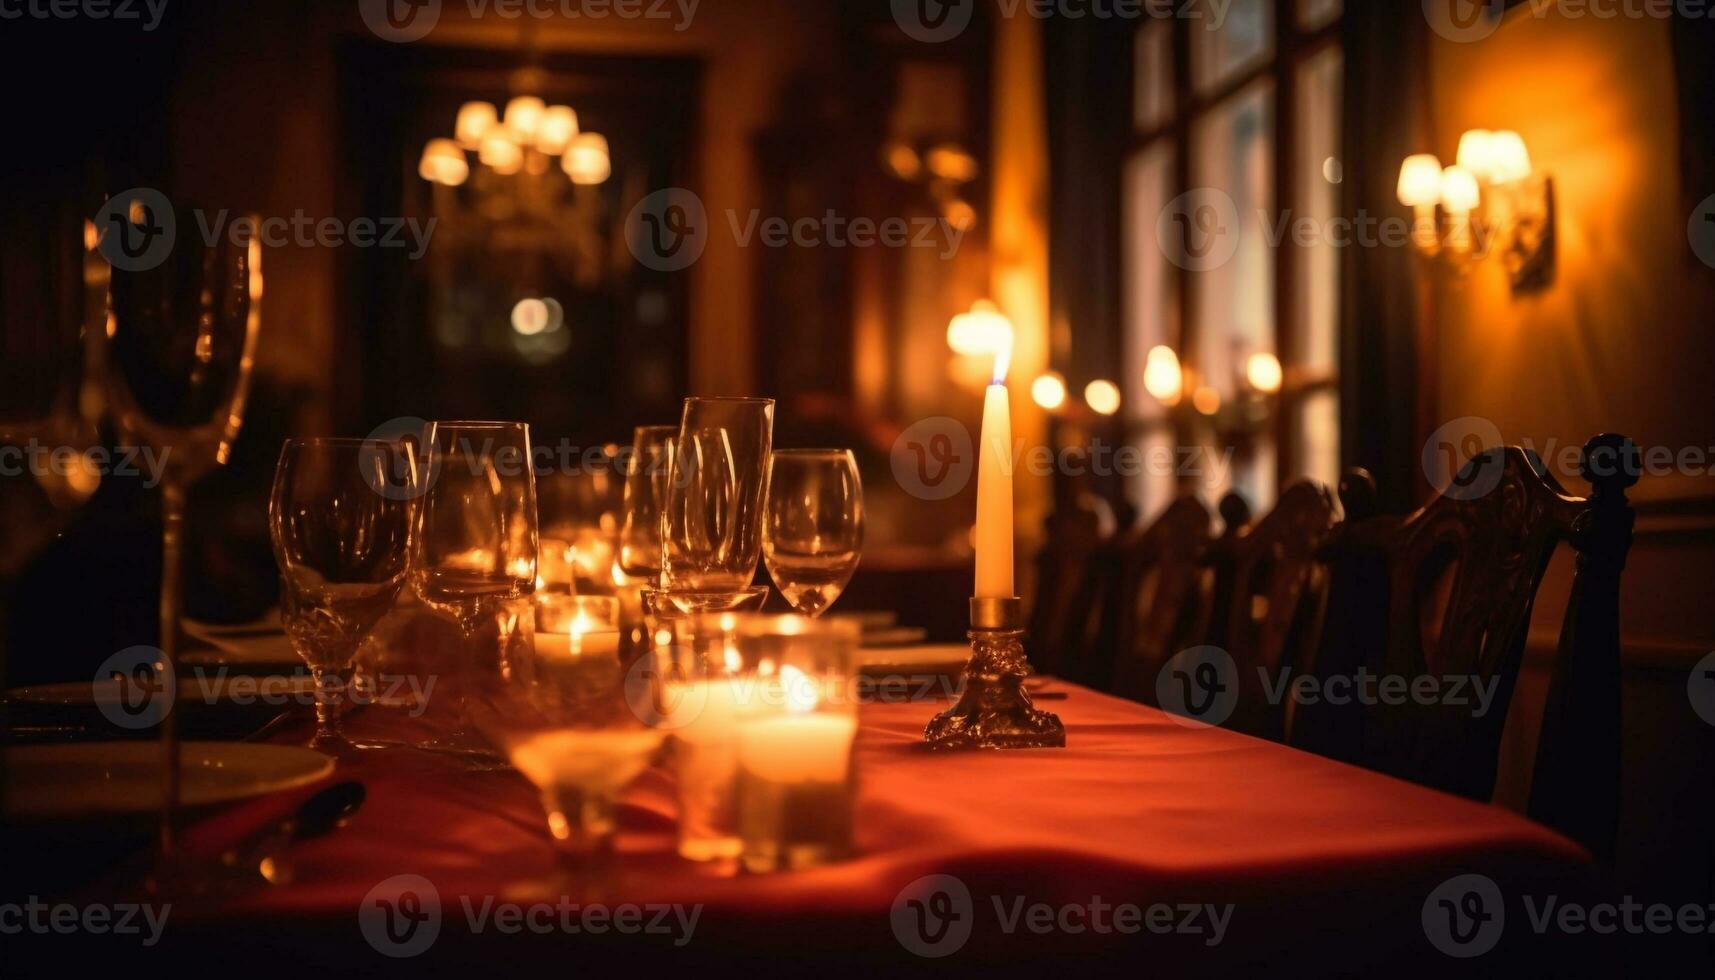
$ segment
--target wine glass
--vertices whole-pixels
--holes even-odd
[[[560,859],[559,871],[540,881],[523,883],[511,890],[531,896],[577,894],[592,902],[612,888],[617,796],[655,761],[667,733],[644,724],[626,699],[623,669],[611,646],[579,649],[575,644],[537,646],[532,670],[519,672],[475,702],[472,713],[479,728],[540,792],[548,827]],[[616,606],[610,598],[605,626],[617,626]]]
[[[626,467],[623,507],[624,519],[619,538],[619,566],[628,577],[655,585],[660,585],[662,564],[662,520],[665,509],[670,466],[678,431],[677,426],[645,426],[636,428],[631,455]]]
[[[616,471],[617,447],[607,446],[599,454],[585,453],[569,468],[545,468],[537,475],[537,495],[541,538],[538,590],[577,595],[612,594],[615,588],[614,572],[624,476]]]
[[[668,590],[691,592],[737,592],[750,586],[761,552],[763,506],[767,496],[774,404],[769,398],[692,398],[685,401],[682,420],[671,463],[663,535],[663,581]]]
[[[176,666],[181,606],[181,551],[186,487],[227,460],[243,419],[259,330],[259,315],[252,292],[259,280],[259,243],[222,235],[209,241],[191,233],[201,216],[194,210],[179,207],[172,216],[155,213],[155,206],[141,196],[113,209],[113,227],[97,229],[98,235],[152,241],[169,216],[184,231],[162,255],[151,255],[152,265],[116,261],[108,284],[109,320],[97,340],[104,340],[103,368],[113,420],[122,441],[154,451],[163,462],[162,489],[163,544],[159,642],[165,665]],[[172,813],[177,808],[179,771],[176,713],[167,711],[161,724],[165,771],[162,834],[163,855],[172,853]]]
[[[311,746],[325,750],[372,747],[350,743],[339,733],[337,704],[350,688],[354,660],[360,644],[391,607],[408,576],[416,469],[414,453],[408,443],[372,440],[314,439],[287,441],[278,463],[270,505],[270,524],[275,554],[282,576],[282,618],[293,647],[310,668],[316,689],[317,734]],[[408,481],[402,487],[388,481],[401,475]]]
[[[529,426],[520,422],[433,422],[424,437],[429,456],[413,539],[410,580],[415,593],[429,606],[456,621],[466,646],[448,679],[460,707],[468,703],[472,688],[481,688],[529,666],[516,649],[534,628],[529,602],[535,591],[538,567],[538,528]],[[420,743],[419,747],[469,754],[472,734],[460,729],[447,737]],[[491,629],[497,631],[492,646],[476,642]]]
[[[863,542],[864,514],[862,486],[855,459],[849,450],[785,450],[774,452],[767,505],[763,525],[763,560],[780,592],[797,611],[811,617],[819,616],[835,601],[849,582],[859,562]]]

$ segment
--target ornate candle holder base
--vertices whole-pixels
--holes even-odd
[[[1001,749],[1065,747],[1066,741],[1064,726],[1055,714],[1035,709],[1022,685],[1031,672],[1022,644],[1021,600],[1015,597],[1003,599],[971,599],[972,655],[964,671],[964,688],[958,703],[928,722],[924,739],[936,749]]]

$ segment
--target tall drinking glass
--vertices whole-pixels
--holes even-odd
[[[623,501],[623,520],[619,542],[619,566],[626,576],[652,586],[660,585],[662,562],[662,519],[665,512],[670,465],[679,429],[673,426],[646,426],[635,429],[633,448],[627,465]]]
[[[391,608],[408,575],[416,464],[410,445],[369,440],[315,439],[287,441],[279,460],[270,505],[270,524],[275,554],[282,574],[282,617],[295,651],[309,666],[316,685],[317,748],[336,751],[353,746],[338,731],[339,705],[349,692],[355,656],[362,641]],[[409,482],[402,488],[390,481],[401,473]]]
[[[113,210],[114,227],[96,229],[100,235],[151,242],[170,217],[181,231],[163,256],[144,251],[150,262],[115,261],[109,284],[109,318],[105,332],[104,369],[108,399],[120,439],[153,450],[164,463],[162,478],[163,553],[159,640],[165,665],[176,666],[181,604],[181,559],[185,488],[227,459],[243,419],[260,322],[251,296],[259,253],[257,241],[241,244],[225,234],[210,242],[194,234],[199,215],[181,207],[175,215],[160,214],[141,197]],[[161,724],[165,761],[162,833],[162,854],[172,854],[172,815],[179,797],[178,739],[175,712],[168,711]]]
[[[814,617],[828,609],[849,582],[860,560],[864,528],[863,492],[855,459],[848,450],[782,450],[774,453],[764,525],[763,546],[764,562],[780,592],[798,612]]]
[[[529,429],[523,422],[431,422],[425,438],[428,456],[412,549],[410,584],[427,605],[457,622],[466,646],[444,684],[463,705],[474,690],[504,680],[527,665],[519,650],[520,639],[534,630],[530,604],[537,578],[538,544],[537,515]],[[471,733],[461,732],[421,747],[464,751],[472,747]]]
[[[663,538],[663,579],[668,590],[692,592],[738,592],[751,585],[761,553],[764,504],[767,496],[774,407],[773,400],[753,398],[687,398],[670,470]]]

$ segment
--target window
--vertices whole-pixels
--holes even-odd
[[[1150,465],[1128,490],[1146,517],[1159,513],[1179,493],[1194,489],[1212,505],[1228,490],[1240,491],[1259,514],[1271,507],[1282,482],[1306,476],[1333,486],[1340,464],[1338,370],[1339,261],[1328,229],[1339,208],[1342,60],[1338,32],[1342,0],[1234,0],[1222,25],[1186,17],[1141,23],[1134,43],[1133,146],[1123,174],[1126,238],[1124,358],[1130,438],[1151,460],[1172,445],[1202,449],[1189,483]],[[1170,348],[1182,371],[1176,391],[1170,367],[1163,382],[1160,347]],[[1212,253],[1192,245],[1197,234],[1218,237]]]

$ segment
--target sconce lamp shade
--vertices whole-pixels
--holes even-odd
[[[469,176],[469,166],[463,151],[454,140],[438,138],[428,141],[419,165],[419,173],[422,178],[431,182],[453,187],[463,184]]]
[[[1467,214],[1476,208],[1480,202],[1480,190],[1474,173],[1462,167],[1454,166],[1445,169],[1441,176],[1441,204],[1450,214]]]
[[[462,105],[458,113],[455,125],[455,136],[458,143],[463,148],[473,150],[479,149],[483,139],[498,122],[497,108],[489,102],[473,101]]]
[[[519,141],[526,145],[532,144],[536,137],[538,127],[546,110],[545,102],[537,96],[519,96],[511,99],[507,104],[504,116],[505,125],[516,134]]]
[[[1490,179],[1497,183],[1507,183],[1524,179],[1532,173],[1532,162],[1527,148],[1521,136],[1515,131],[1502,131],[1492,134],[1489,147],[1490,167]]]
[[[1402,166],[1398,186],[1398,196],[1401,203],[1409,207],[1432,206],[1441,201],[1443,169],[1438,157],[1432,154],[1418,154],[1407,157]]]
[[[523,154],[519,144],[514,139],[508,127],[496,126],[483,138],[479,153],[479,160],[499,174],[510,175],[518,173],[523,163]]]
[[[545,110],[538,124],[536,138],[538,148],[544,153],[551,155],[558,155],[564,152],[579,131],[578,117],[573,109],[564,105],[554,105]]]
[[[608,141],[605,136],[595,133],[578,133],[569,144],[562,159],[562,168],[576,185],[600,185],[613,175]]]
[[[1485,129],[1473,129],[1462,134],[1457,153],[1456,165],[1468,171],[1479,180],[1493,183],[1494,155],[1494,133]]]

